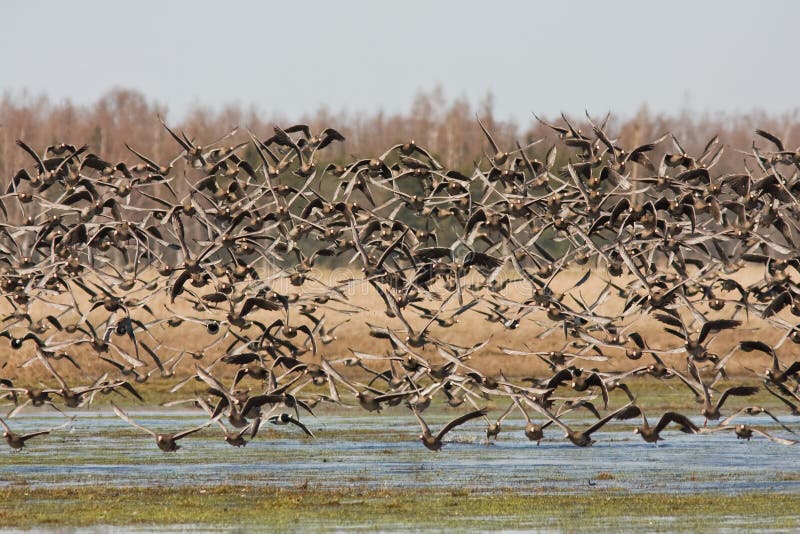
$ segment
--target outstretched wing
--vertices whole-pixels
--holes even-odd
[[[172,438],[177,441],[178,440],[189,435],[199,431],[205,428],[217,419],[210,419],[210,420],[198,426],[188,430],[177,433]]]
[[[793,440],[782,438],[775,436],[773,436],[764,431],[755,428],[751,428],[752,432],[760,435],[774,442],[785,445],[792,445],[800,443],[800,441]]]
[[[20,436],[20,439],[24,442],[34,437],[41,435],[49,434],[51,430],[42,430],[44,431],[40,431]]]
[[[699,428],[684,415],[674,412],[666,412],[661,418],[656,426],[656,431],[660,432],[668,425],[673,422],[679,425],[682,431],[688,433],[695,433],[699,431]]]
[[[273,423],[282,418],[283,420],[296,426],[302,430],[307,436],[311,437],[315,437],[311,431],[302,422],[288,414],[284,414],[284,416],[278,415],[270,417],[269,421]]]
[[[631,402],[596,422],[583,433],[587,436],[589,436],[603,426],[609,421],[617,416],[624,411],[628,410],[633,403]]]
[[[484,409],[476,410],[463,415],[451,421],[437,434],[436,439],[441,440],[449,431],[458,426],[472,419],[485,416],[488,412],[488,411],[485,407]]]
[[[130,425],[143,431],[147,433],[156,438],[157,438],[157,433],[139,424],[134,421],[124,412],[112,402],[112,407],[117,416]]]
[[[728,396],[732,395],[735,396],[749,396],[754,394],[759,391],[759,387],[755,386],[738,386],[727,389],[723,392],[718,401],[716,406],[717,410],[721,408]]]

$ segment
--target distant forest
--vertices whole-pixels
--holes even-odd
[[[341,163],[364,157],[377,157],[394,144],[411,140],[428,149],[447,167],[469,175],[477,167],[488,166],[484,155],[489,149],[476,120],[479,116],[499,144],[509,150],[539,139],[544,139],[528,151],[531,156],[541,158],[556,140],[554,132],[536,120],[532,114],[526,123],[503,121],[494,116],[491,95],[475,107],[465,99],[447,100],[439,88],[418,94],[406,113],[345,113],[323,109],[298,117],[265,116],[244,105],[230,105],[218,110],[195,106],[181,121],[166,120],[174,130],[182,130],[198,144],[206,146],[238,126],[239,132],[223,144],[230,145],[249,140],[247,130],[263,138],[271,136],[274,125],[308,124],[313,132],[333,127],[346,136],[346,142],[333,144],[323,155],[332,162]],[[88,144],[90,151],[110,161],[137,162],[136,158],[125,147],[125,143],[159,161],[172,160],[181,150],[159,122],[158,115],[167,116],[167,109],[137,91],[126,89],[114,89],[92,104],[83,106],[36,97],[5,94],[0,101],[0,174],[5,184],[15,171],[31,164],[30,157],[13,142],[18,138],[38,150],[55,143]],[[617,137],[622,146],[633,147],[655,139],[667,132],[673,133],[690,154],[700,152],[708,140],[717,134],[727,148],[716,168],[717,172],[740,169],[744,156],[733,148],[748,151],[753,141],[753,129],[761,128],[780,135],[791,150],[800,144],[799,111],[777,115],[755,112],[736,114],[706,114],[686,111],[676,115],[656,115],[642,107],[635,116],[623,118],[611,116],[607,130]],[[586,116],[568,116],[572,124],[591,132]],[[603,120],[606,110],[590,110],[595,121]],[[559,116],[541,116],[547,121],[564,124]],[[531,101],[531,111],[536,112],[536,101]]]

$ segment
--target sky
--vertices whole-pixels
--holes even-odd
[[[195,104],[218,109],[231,102],[291,118],[326,107],[333,112],[408,111],[416,94],[440,86],[448,99],[464,97],[476,105],[491,91],[496,117],[526,121],[532,111],[550,116],[562,111],[572,114],[612,112],[629,117],[645,103],[652,112],[677,113],[683,110],[736,113],[757,109],[778,114],[800,107],[800,43],[795,36],[800,15],[800,2],[751,1],[577,1],[543,2],[463,1],[441,2],[410,0],[399,2],[355,1],[227,2],[146,0],[123,2],[74,0],[67,2],[4,2],[0,8],[0,93],[46,95],[53,100],[88,104],[115,87],[133,88],[167,107],[171,119],[179,119]]]

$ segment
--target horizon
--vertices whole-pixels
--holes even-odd
[[[5,8],[7,27],[0,37],[0,56],[5,67],[0,90],[6,95],[46,96],[51,102],[87,106],[115,88],[132,89],[166,108],[170,121],[182,121],[195,106],[219,112],[230,104],[265,115],[295,118],[325,109],[347,115],[408,112],[419,93],[431,93],[439,86],[447,103],[463,97],[475,108],[490,94],[496,119],[524,124],[532,120],[531,112],[551,117],[563,111],[571,116],[612,113],[623,120],[645,107],[655,115],[703,114],[728,116],[754,112],[779,115],[798,111],[794,87],[800,73],[779,51],[792,49],[792,15],[800,15],[800,4],[777,2],[752,6],[742,1],[696,5],[681,1],[646,11],[630,0],[608,7],[584,2],[579,10],[573,5],[502,5],[490,14],[477,2],[429,5],[413,0],[402,9],[355,2],[339,4],[268,5],[233,2],[222,11],[211,2],[162,3],[146,0],[131,8],[86,0],[65,12],[48,13],[41,5],[15,4]],[[776,11],[763,25],[751,22]],[[503,32],[487,31],[487,19]],[[533,28],[519,23],[531,19]],[[571,21],[564,29],[558,20]]]

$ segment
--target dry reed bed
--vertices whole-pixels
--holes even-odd
[[[489,323],[483,315],[471,310],[459,317],[459,322],[448,329],[433,325],[431,331],[435,339],[463,346],[470,346],[489,340],[487,346],[474,354],[468,363],[483,373],[496,376],[500,371],[510,377],[547,376],[550,371],[540,359],[534,356],[511,356],[500,352],[499,347],[536,351],[578,350],[574,348],[563,349],[568,342],[581,341],[573,337],[565,338],[563,330],[547,318],[544,312],[536,311],[525,317],[517,329],[508,330],[498,323]],[[353,307],[333,301],[319,307],[318,318],[324,315],[328,329],[345,320],[335,332],[336,339],[328,344],[320,344],[316,356],[310,351],[299,358],[306,363],[318,362],[322,358],[335,360],[352,356],[350,349],[379,355],[388,354],[391,349],[388,341],[370,337],[367,323],[401,330],[402,324],[384,313],[385,304],[367,283],[355,281],[344,289],[347,302],[363,309],[350,315],[339,311]],[[173,328],[163,322],[137,334],[137,339],[156,349],[163,362],[182,351],[199,352],[217,340],[202,324],[187,322]],[[744,321],[741,327],[718,334],[709,345],[709,350],[722,356],[742,340],[757,339],[773,345],[787,334],[751,312],[748,318],[741,310],[736,317]],[[69,381],[84,385],[107,372],[116,377],[117,371],[101,359],[87,343],[68,349],[82,367],[76,370],[66,359],[52,362],[57,371]],[[54,383],[53,379],[36,361],[32,342],[16,352],[3,343],[2,352],[13,372],[5,371],[2,376],[13,375],[17,384]],[[147,322],[169,319],[175,313],[205,320],[223,319],[227,309],[219,308],[212,312],[197,312],[180,299],[170,304],[167,290],[163,290],[147,302],[156,316],[134,308],[131,317]],[[556,293],[570,293],[591,303],[605,290],[608,274],[594,271],[590,280],[578,288],[572,287],[583,273],[573,270],[560,273],[553,281],[552,288]],[[664,325],[651,317],[636,313],[624,322],[631,331],[639,332],[653,349],[671,349],[683,346],[682,341],[663,330]],[[176,376],[166,379],[153,375],[152,381],[177,381],[194,373],[196,365],[208,365],[225,353],[233,338],[229,338],[207,351],[201,361],[186,355],[176,368]],[[623,348],[599,347],[610,358],[605,362],[584,362],[584,367],[608,371],[628,370],[652,362],[647,354],[637,361],[626,359]],[[752,371],[762,372],[770,363],[764,355],[739,351],[726,366],[730,374],[753,377]],[[523,301],[530,296],[530,287],[524,282],[511,282],[497,297],[503,301]],[[271,286],[278,291],[296,291],[305,296],[321,292],[324,287],[312,281],[298,289],[277,278]],[[613,316],[621,312],[624,302],[612,291],[607,301],[598,307],[597,314]],[[745,268],[736,273],[737,280],[744,285],[754,282],[763,274],[759,268]],[[332,285],[348,277],[344,270],[316,272],[316,278]],[[247,317],[268,324],[284,314],[257,310]],[[31,317],[36,320],[55,310],[42,301],[31,305]],[[697,308],[711,318],[732,316],[733,306],[716,313],[700,302]],[[419,351],[434,364],[444,362],[430,343]],[[685,366],[685,354],[662,355],[665,362],[680,368]],[[217,364],[214,373],[229,379],[237,369],[235,365]],[[126,337],[112,334],[112,342],[130,353],[135,349]],[[86,319],[92,323],[107,319],[108,314],[101,308],[87,315]],[[408,312],[407,318],[414,328],[420,328],[428,321]],[[352,377],[364,377],[364,372],[356,368],[343,367],[341,372]],[[788,341],[778,351],[779,356],[789,356],[794,350],[794,344]],[[85,336],[79,332],[73,335],[55,333],[54,342]],[[300,314],[292,314],[291,323],[314,325]],[[384,362],[370,362],[366,364],[379,372],[388,367]],[[78,321],[77,315],[67,314],[60,318],[63,324]],[[621,277],[612,280],[622,288],[633,279]],[[86,299],[77,299],[80,309],[86,311],[91,306]],[[476,306],[476,310],[487,310],[491,306],[485,300]],[[242,333],[253,336],[261,332],[254,326]],[[475,297],[468,290],[463,296],[466,303]],[[52,300],[67,303],[66,294]],[[13,310],[6,304],[1,313],[8,314]],[[601,332],[593,332],[599,340],[607,337]],[[458,307],[454,299],[447,309]],[[509,271],[500,275],[516,278]],[[438,284],[431,287],[433,291],[440,290]],[[493,297],[484,292],[479,297]],[[52,328],[43,337],[53,334]],[[141,278],[150,279],[145,272]]]

